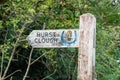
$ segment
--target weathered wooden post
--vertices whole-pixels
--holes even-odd
[[[79,40],[80,38],[79,42],[79,46],[78,51],[79,49],[78,54],[78,80],[94,80],[95,62],[95,38],[96,34],[95,36],[96,26],[96,19],[92,14],[88,13],[86,14],[84,14],[80,16],[80,25]]]

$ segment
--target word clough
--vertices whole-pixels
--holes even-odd
[[[58,34],[55,32],[37,32],[36,35],[36,39],[35,37],[34,42],[39,44],[40,43],[53,43],[54,44],[58,42],[58,40],[59,34]]]
[[[78,47],[78,40],[79,42],[78,37],[78,32],[80,31],[76,30],[34,30],[29,34],[31,35],[28,35],[27,39],[29,43],[30,43],[32,47],[37,48],[42,48],[57,47]]]

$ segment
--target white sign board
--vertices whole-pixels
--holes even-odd
[[[75,29],[71,29],[73,30],[33,30],[30,34],[30,36],[29,34],[27,38],[26,38],[29,43],[30,43],[33,48],[43,48],[58,47],[78,47],[79,46],[78,42],[79,44],[79,36],[78,38],[79,34],[79,30]]]

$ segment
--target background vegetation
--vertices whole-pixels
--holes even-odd
[[[52,49],[35,49],[31,48],[31,47],[26,40],[26,38],[32,30],[51,29],[74,29],[79,28],[79,16],[85,13],[92,13],[97,19],[97,33],[96,60],[96,74],[97,80],[120,80],[120,25],[120,0],[0,0],[0,60],[1,64],[0,69],[0,79],[10,80],[23,80],[27,79],[25,80],[77,80],[77,49],[73,48],[63,49],[62,48],[56,49],[58,48]],[[25,77],[25,73],[30,59],[29,55],[32,55],[31,62],[33,62],[30,67],[27,77]],[[8,63],[11,65],[7,68]]]

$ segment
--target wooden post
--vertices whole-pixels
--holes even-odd
[[[94,76],[95,62],[95,42],[96,44],[95,39],[95,37],[96,33],[95,35],[96,27],[96,19],[92,14],[88,13],[86,14],[84,14],[80,16],[80,32],[79,36],[80,40],[79,41],[78,56],[78,80],[95,80]]]

